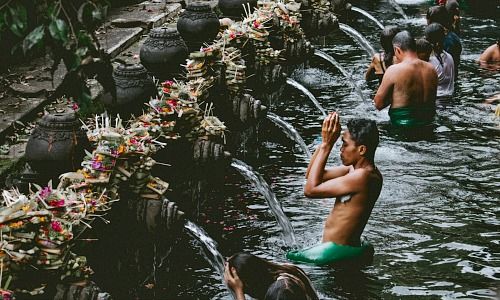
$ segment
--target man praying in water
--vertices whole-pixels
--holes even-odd
[[[293,261],[313,263],[319,265],[325,265],[340,261],[356,259],[367,254],[372,254],[374,248],[365,240],[361,240],[361,236],[376,201],[381,191],[383,179],[381,174],[374,164],[374,155],[379,142],[379,132],[374,121],[362,119],[354,119],[347,122],[347,129],[341,134],[341,127],[338,113],[330,113],[325,119],[322,126],[322,142],[316,150],[309,164],[306,174],[307,180],[304,189],[305,196],[312,198],[321,198],[336,197],[334,206],[326,220],[321,244],[299,251],[291,251],[287,253],[287,258]],[[343,165],[330,168],[326,168],[326,163],[334,144],[341,135],[343,143],[340,149],[340,155]]]

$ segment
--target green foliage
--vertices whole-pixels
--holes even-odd
[[[11,53],[22,49],[23,54],[27,55],[35,49],[47,49],[52,55],[54,63],[51,70],[53,75],[62,59],[68,72],[62,83],[56,90],[53,97],[59,97],[63,96],[75,99],[80,108],[80,113],[84,115],[93,111],[95,107],[92,102],[88,88],[85,83],[86,78],[95,77],[107,89],[114,89],[114,84],[111,77],[112,69],[109,57],[101,48],[94,31],[105,19],[109,3],[105,0],[7,0],[0,8],[0,43],[4,43],[4,38],[9,35],[20,41],[10,46]]]

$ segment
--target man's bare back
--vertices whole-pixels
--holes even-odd
[[[374,99],[375,105],[378,110],[382,109],[389,105],[393,108],[416,106],[435,104],[438,80],[436,72],[432,64],[421,60],[415,54],[415,57],[411,56],[403,59],[400,63],[393,65],[388,68]]]
[[[481,63],[482,62],[500,62],[500,46],[498,43],[494,43],[496,44],[492,45],[485,50],[481,55],[479,59]]]

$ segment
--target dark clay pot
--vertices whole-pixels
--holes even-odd
[[[116,103],[114,103],[110,100],[103,100],[106,106],[114,112],[119,113],[124,117],[131,114],[138,114],[143,110],[145,102],[149,101],[150,97],[155,97],[157,94],[156,88],[152,79],[148,74],[146,69],[140,63],[135,65],[120,65],[113,71],[113,76],[116,86]]]
[[[145,41],[140,50],[140,57],[141,63],[145,66],[148,71],[152,73],[161,80],[171,79],[182,71],[181,64],[185,63],[185,61],[188,56],[188,50],[185,43],[176,29],[172,28],[166,28],[162,27],[152,29],[148,37]]]
[[[218,6],[221,11],[225,17],[227,17],[237,20],[235,21],[240,21],[245,13],[243,6],[248,7],[249,4],[252,12],[257,5],[257,0],[218,0]]]
[[[80,123],[74,113],[64,113],[62,114],[51,114],[44,116],[32,133],[27,143],[25,156],[31,168],[43,177],[47,179],[55,179],[62,173],[73,171],[79,169],[84,156],[84,150],[90,148],[90,144],[86,134],[80,127]]]
[[[220,26],[218,17],[211,9],[209,5],[201,2],[193,2],[186,7],[185,11],[181,13],[177,22],[177,29],[188,46],[189,51],[196,51],[206,42],[211,43],[217,35]]]

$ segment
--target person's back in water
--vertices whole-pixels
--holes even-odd
[[[436,72],[431,64],[419,59],[416,52],[416,42],[406,30],[397,34],[393,41],[395,49],[395,54],[400,63],[393,65],[387,69],[381,84],[374,98],[375,107],[380,110],[390,105],[390,113],[393,124],[405,126],[423,125],[425,123],[431,123],[435,113],[435,105],[438,80]],[[415,120],[397,120],[397,111],[404,112],[402,117],[414,119]]]

